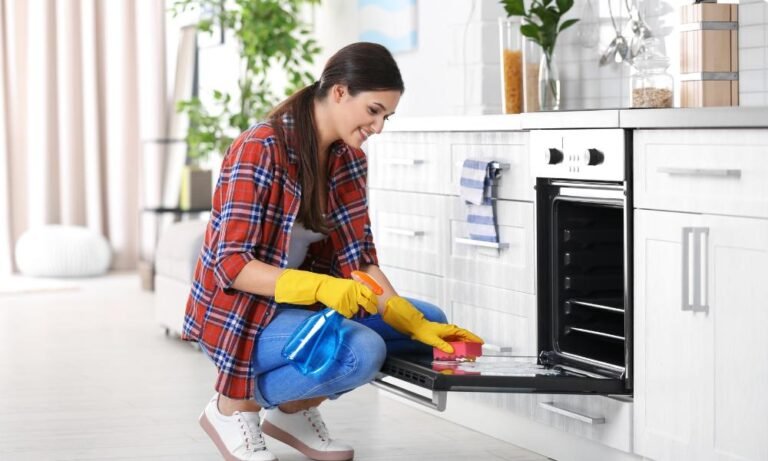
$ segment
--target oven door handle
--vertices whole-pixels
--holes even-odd
[[[447,399],[446,391],[432,391],[432,399],[428,397],[392,384],[383,380],[384,375],[379,374],[370,384],[375,387],[389,392],[408,400],[438,411],[444,411],[446,407]]]

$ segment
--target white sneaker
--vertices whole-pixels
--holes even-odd
[[[354,456],[354,449],[349,445],[340,441],[331,439],[317,407],[312,408],[291,414],[285,413],[278,409],[268,410],[262,425],[263,433],[293,447],[311,459],[319,461],[342,461],[351,460]]]
[[[217,394],[211,400],[200,415],[199,422],[224,457],[225,461],[277,461],[277,457],[267,450],[260,426],[259,412],[234,412],[232,416],[225,416],[219,412],[217,403],[218,399]]]

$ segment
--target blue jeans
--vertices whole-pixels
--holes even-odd
[[[319,375],[303,375],[281,356],[281,351],[291,334],[313,312],[293,305],[280,305],[272,320],[257,338],[251,363],[257,377],[254,395],[257,402],[265,408],[272,408],[284,402],[323,396],[333,399],[372,380],[383,364],[387,352],[429,352],[431,348],[398,332],[384,322],[379,314],[359,320],[343,319],[344,336],[336,358],[332,364]],[[409,299],[430,321],[446,323],[446,316],[437,306],[421,301]]]

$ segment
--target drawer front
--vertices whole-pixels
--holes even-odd
[[[432,303],[447,312],[447,307],[445,303],[444,282],[443,278],[436,276],[402,269],[389,266],[381,266],[381,269],[387,277],[399,295],[405,297],[413,298]]]
[[[418,194],[378,190],[369,190],[369,212],[378,256],[381,264],[389,266],[442,276],[445,272],[444,245],[446,237],[445,221],[447,197],[427,194]]]
[[[757,217],[768,217],[768,130],[732,130],[638,130],[634,137],[634,200],[637,208],[710,213]]]
[[[501,199],[532,201],[534,196],[533,181],[531,176],[527,142],[528,138],[528,132],[502,132],[498,133],[458,133],[453,136],[450,148],[451,174],[450,183],[452,187],[451,193],[458,196],[460,192],[460,181],[464,159],[468,158],[498,162],[505,167],[502,171],[494,189],[494,196]]]
[[[451,280],[446,280],[449,319],[454,323],[470,330],[479,335],[489,344],[512,347],[512,353],[523,355],[537,355],[536,300],[534,295]]]
[[[447,194],[449,190],[449,165],[448,159],[449,145],[446,137],[440,133],[384,133],[369,140],[366,147],[369,166],[369,186],[373,188],[404,191],[438,193]]]
[[[541,394],[536,396],[537,401],[534,407],[534,419],[539,422],[569,433],[587,438],[626,452],[632,452],[632,402],[600,396],[559,395]]]
[[[534,221],[533,203],[506,201],[496,201],[496,215],[500,244],[507,246],[499,250],[486,248],[467,242],[469,226],[466,219],[467,207],[461,199],[454,197],[451,202],[449,222],[449,250],[447,276],[452,279],[535,294]]]

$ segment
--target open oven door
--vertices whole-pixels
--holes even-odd
[[[557,354],[543,352],[540,357],[536,357],[484,352],[483,356],[477,358],[475,362],[434,361],[431,355],[412,354],[406,355],[389,355],[372,385],[439,411],[444,411],[447,401],[447,392],[537,393],[556,394],[589,394],[604,395],[631,394],[632,390],[623,373],[619,372],[598,373],[581,369],[562,363],[558,363]],[[415,392],[414,387],[420,388],[426,392]]]

